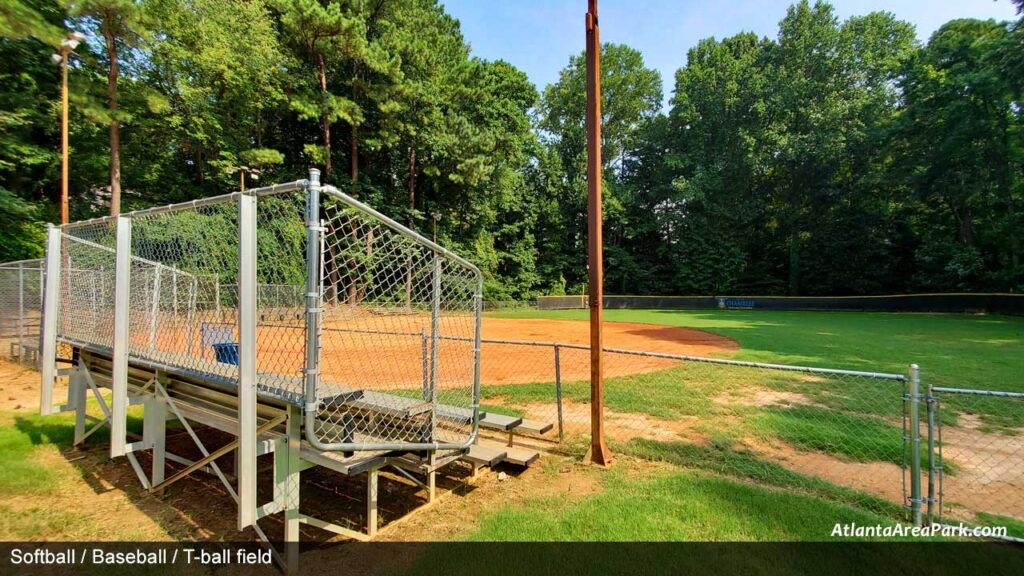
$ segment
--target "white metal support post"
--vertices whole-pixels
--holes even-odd
[[[53,388],[56,376],[56,339],[58,315],[60,311],[59,297],[60,293],[61,265],[62,256],[61,252],[62,236],[61,229],[50,224],[47,229],[47,246],[46,275],[48,280],[44,285],[44,307],[42,332],[41,383],[40,414],[45,415],[54,413],[53,398]]]
[[[144,434],[145,446],[152,449],[151,486],[157,486],[165,480],[166,460],[166,434],[167,406],[163,398],[155,392],[146,396],[144,402]]]
[[[300,496],[300,476],[301,464],[300,460],[302,415],[300,407],[288,405],[287,432],[287,474],[284,482],[285,496],[285,535],[287,566],[288,574],[298,574],[298,568],[301,515],[299,510]]]
[[[115,273],[115,295],[113,337],[111,439],[111,458],[126,455],[127,417],[128,396],[127,391],[129,334],[131,254],[131,239],[132,219],[127,216],[118,216],[116,232]]]
[[[78,446],[84,442],[86,435],[87,412],[86,414],[88,384],[85,376],[77,365],[69,377],[69,408],[73,407],[76,415],[74,432],[73,445]]]
[[[238,525],[240,530],[255,524],[257,517],[257,490],[256,481],[257,437],[256,432],[257,384],[256,332],[257,308],[256,263],[257,251],[257,197],[242,193],[239,197],[239,270],[238,283],[239,367],[239,412],[238,416],[239,428],[239,467],[237,471],[239,503]]]
[[[368,481],[367,488],[367,535],[370,539],[376,536],[378,528],[378,482],[379,470],[375,468],[367,472]]]

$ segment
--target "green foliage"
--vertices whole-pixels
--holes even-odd
[[[586,281],[585,68],[582,54],[572,56],[556,82],[539,90],[512,64],[474,58],[453,17],[436,0],[74,0],[12,0],[0,8],[0,179],[4,259],[39,255],[42,225],[57,215],[59,71],[48,59],[70,27],[87,35],[70,59],[70,191],[72,220],[107,212],[111,178],[110,127],[118,122],[125,209],[199,198],[237,189],[237,173],[224,173],[229,166],[259,167],[261,182],[294,180],[312,165],[324,166],[323,178],[429,236],[472,258],[484,271],[488,299],[529,299],[543,293],[581,293]],[[1024,25],[966,20],[947,23],[922,47],[910,26],[881,11],[839,21],[829,3],[800,0],[788,9],[772,39],[746,33],[698,42],[680,61],[667,111],[660,77],[633,47],[605,43],[602,55],[606,286],[608,291],[659,294],[720,293],[866,294],[879,292],[1024,289],[1021,237],[1024,152],[1022,111]],[[109,104],[111,48],[120,60],[116,108]]]
[[[261,148],[242,151],[239,155],[240,160],[250,166],[256,167],[260,167],[283,164],[284,160],[284,155],[277,150]]]

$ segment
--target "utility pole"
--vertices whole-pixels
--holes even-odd
[[[601,130],[600,45],[597,6],[597,0],[588,0],[588,11],[586,15],[586,76],[587,103],[586,107],[588,207],[588,254],[591,366],[591,439],[590,458],[593,463],[604,465],[610,464],[612,456],[604,438],[604,418],[603,345],[602,331],[603,323],[603,263]]]

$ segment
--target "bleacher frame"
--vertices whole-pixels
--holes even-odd
[[[237,502],[238,529],[253,528],[262,541],[271,543],[257,522],[270,514],[284,513],[286,554],[274,551],[275,558],[290,571],[297,569],[299,525],[306,524],[359,540],[367,540],[377,535],[378,476],[387,467],[427,489],[428,503],[436,498],[436,475],[443,467],[465,458],[476,440],[482,416],[479,409],[480,324],[482,276],[477,268],[439,245],[319,181],[319,172],[312,169],[308,179],[177,205],[145,210],[101,220],[116,224],[112,347],[60,333],[62,247],[67,241],[59,226],[48,227],[45,292],[42,317],[40,410],[42,414],[75,412],[74,444],[81,444],[103,425],[110,426],[110,457],[126,457],[144,488],[157,493],[199,469],[216,475]],[[338,425],[317,395],[320,353],[318,315],[322,310],[322,246],[319,196],[322,191],[373,217],[442,257],[456,261],[475,275],[472,404],[469,409],[437,403],[435,395],[427,405],[432,423],[440,417],[466,424],[471,433],[463,442],[438,441],[436,437],[420,442],[353,435],[347,442],[325,443],[314,432]],[[230,201],[238,204],[238,367],[229,369],[238,377],[221,375],[216,368],[196,370],[167,351],[137,352],[132,346],[129,331],[132,218]],[[307,194],[306,231],[307,286],[318,286],[320,290],[305,289],[306,360],[302,375],[292,376],[302,394],[277,394],[269,392],[286,376],[275,374],[270,385],[257,370],[256,208],[259,197],[290,192]],[[356,531],[299,512],[299,474],[316,465],[344,475],[367,474],[366,531]],[[390,408],[401,398],[391,396],[380,402],[380,392],[352,390],[331,398],[330,405],[367,411]],[[204,456],[196,461],[167,451],[167,421],[177,419]],[[257,502],[257,457],[273,454],[273,499]],[[233,436],[234,440],[215,448],[205,446],[193,425],[198,423]],[[128,406],[142,406],[143,432],[141,440],[128,441],[127,423]],[[235,451],[237,487],[217,465],[215,460]],[[54,382],[59,376],[68,378],[67,402],[54,405]],[[92,418],[86,410],[90,393],[103,411],[103,418]],[[151,451],[152,469],[145,471],[134,453]],[[167,477],[167,462],[185,467]]]

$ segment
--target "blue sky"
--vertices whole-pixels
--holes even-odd
[[[627,44],[641,51],[647,65],[660,71],[667,101],[673,87],[675,70],[685,64],[687,50],[704,37],[723,38],[742,31],[752,31],[762,36],[776,36],[778,22],[784,15],[791,0],[599,0],[602,41]],[[504,59],[526,72],[539,89],[556,80],[559,72],[567,63],[570,55],[583,50],[586,0],[442,0],[448,13],[460,19],[463,33],[476,55],[489,60]],[[1015,19],[1015,8],[1009,0],[832,0],[840,19],[884,9],[915,26],[922,42],[944,22],[961,17]]]

